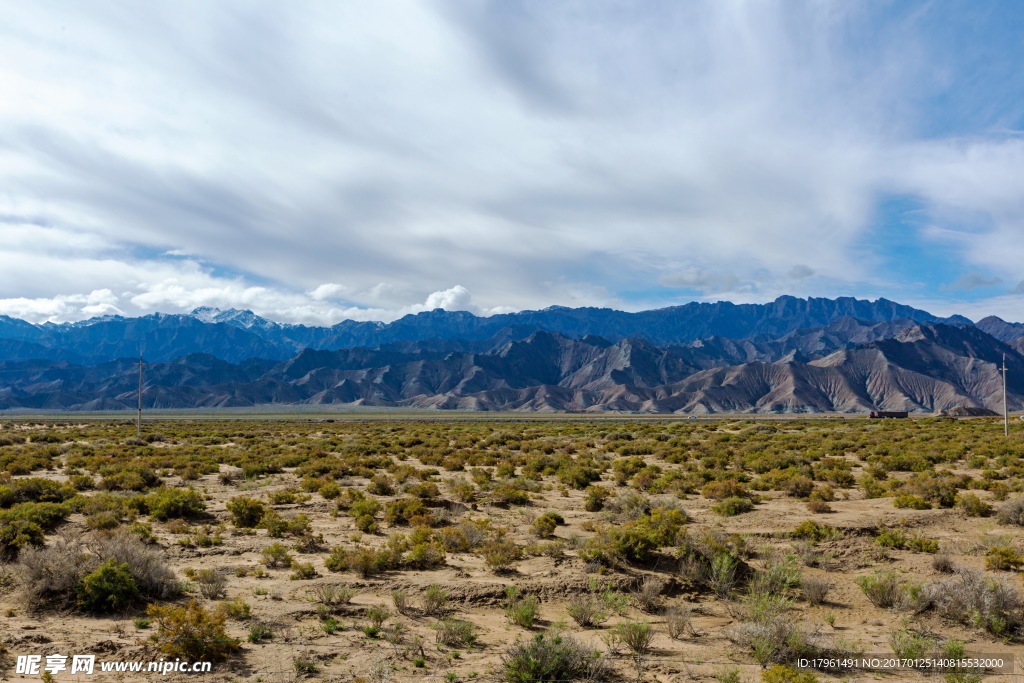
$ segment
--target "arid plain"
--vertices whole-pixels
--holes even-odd
[[[0,637],[5,678],[39,680],[15,672],[18,655],[95,654],[98,661],[212,660],[210,674],[58,673],[55,680],[382,681],[682,680],[732,681],[895,680],[1015,680],[1014,659],[1024,659],[1023,434],[1017,424],[1006,439],[999,420],[950,418],[778,420],[594,419],[450,419],[296,416],[281,420],[170,420],[144,423],[140,440],[132,422],[10,419],[0,428]],[[799,660],[889,658],[1004,658],[999,671],[798,667]]]

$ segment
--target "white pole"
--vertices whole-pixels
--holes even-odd
[[[1007,383],[1006,379],[1007,369],[1005,352],[1003,355],[1003,394],[1004,416],[1004,435],[1008,437],[1009,435],[1009,428],[1007,396]]]
[[[143,360],[141,354],[139,358],[138,375],[138,402],[137,425],[137,438],[141,440],[141,427],[142,405],[143,375]]]

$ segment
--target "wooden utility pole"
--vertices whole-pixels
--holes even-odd
[[[1004,435],[1008,437],[1009,435],[1009,428],[1007,396],[1007,382],[1006,377],[1007,369],[1005,352],[1003,355],[1002,369],[1003,379],[1003,396],[1004,418]]]
[[[138,402],[137,425],[137,438],[141,440],[141,428],[142,406],[143,374],[143,359],[140,353],[138,368]]]

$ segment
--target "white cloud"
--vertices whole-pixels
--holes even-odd
[[[343,285],[335,283],[325,283],[318,286],[309,292],[309,296],[316,301],[320,301],[340,298],[345,296],[351,290]]]
[[[316,322],[390,317],[439,305],[488,312],[562,304],[635,306],[671,302],[680,286],[749,301],[785,292],[821,294],[877,286],[900,292],[900,273],[885,270],[871,240],[879,198],[905,192],[921,199],[931,223],[921,239],[957,245],[981,276],[1016,281],[1024,254],[1024,207],[1017,178],[1024,163],[1024,141],[977,126],[971,135],[925,131],[931,99],[957,92],[955,54],[928,29],[940,9],[750,0],[644,4],[627,13],[610,4],[421,2],[260,4],[222,3],[11,5],[0,33],[0,293],[2,310],[30,310],[35,318],[70,319],[99,312],[185,311],[194,306],[244,307],[281,320]],[[101,288],[121,293],[117,301],[83,303],[67,297]]]
[[[469,291],[461,285],[457,285],[447,290],[433,292],[426,299],[425,305],[428,310],[436,308],[465,311],[471,308],[471,296]]]
[[[698,267],[690,267],[683,270],[662,275],[659,280],[664,286],[700,289],[705,293],[732,292],[740,286],[740,279],[732,273],[710,272]]]

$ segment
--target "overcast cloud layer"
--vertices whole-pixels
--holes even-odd
[[[379,2],[94,2],[11,3],[0,31],[0,312],[34,321],[190,310],[196,306],[239,307],[282,321],[329,324],[345,318],[386,320],[435,307],[486,313],[561,304],[643,309],[702,299],[764,302],[779,295],[886,297],[945,313],[1024,319],[1024,53],[1021,3],[721,0],[648,2],[383,1]]]

